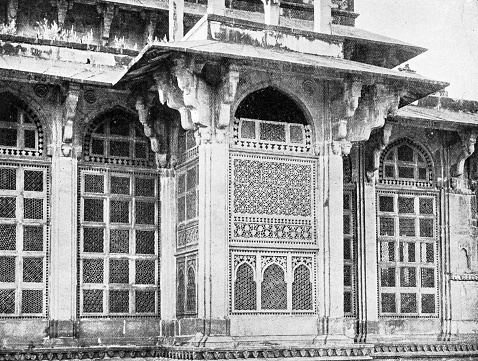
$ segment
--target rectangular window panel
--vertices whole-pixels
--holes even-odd
[[[285,134],[285,124],[277,124],[261,122],[259,125],[260,125],[260,139],[263,140],[267,141],[284,142],[286,141]]]
[[[399,178],[414,179],[415,177],[415,169],[410,167],[406,167],[400,166],[398,168],[398,176]]]
[[[100,174],[85,174],[84,181],[84,191],[88,193],[104,193],[104,176]]]
[[[148,150],[147,145],[146,143],[136,142],[135,145],[135,156],[136,158],[145,159],[147,158],[147,152]]]
[[[351,260],[352,258],[351,241],[348,239],[344,239],[344,259],[347,260]]]
[[[104,216],[103,208],[104,204],[104,203],[103,199],[97,199],[85,198],[84,201],[84,210],[83,208],[84,213],[83,217],[84,221],[101,222],[103,222]]]
[[[110,259],[109,270],[109,283],[118,283],[125,284],[129,283],[129,261],[121,259],[122,260]]]
[[[0,257],[0,282],[15,282],[16,266],[15,257]]]
[[[24,130],[24,144],[25,148],[36,149],[36,131],[34,130]]]
[[[386,262],[391,261],[395,261],[395,242],[382,242],[380,243],[381,251],[381,261]]]
[[[423,180],[425,181],[429,180],[427,178],[427,172],[426,168],[421,168],[421,166],[418,170],[418,176],[419,180]]]
[[[83,293],[83,312],[86,313],[102,313],[103,311],[103,291],[101,290],[84,290]]]
[[[352,266],[346,265],[344,267],[344,277],[343,275],[344,281],[343,279],[344,286],[352,286]]]
[[[417,313],[417,303],[416,294],[414,293],[401,293],[400,296],[401,309],[401,313]]]
[[[420,214],[424,214],[431,215],[434,213],[433,204],[433,198],[420,198],[419,201],[419,210]]]
[[[345,291],[347,292],[344,292],[344,313],[351,313],[352,311],[352,294],[353,293]]]
[[[88,252],[103,253],[104,249],[104,228],[99,228],[83,227],[83,252]]]
[[[434,288],[435,286],[435,282],[434,269],[432,268],[421,268],[421,287],[424,288]]]
[[[109,303],[110,309],[108,310],[112,313],[128,313],[129,311],[129,291],[125,290],[111,290],[109,294]]]
[[[187,170],[186,183],[187,185],[186,190],[190,190],[195,188],[196,182],[196,168],[194,167]]]
[[[8,251],[15,250],[16,248],[16,225],[14,224],[0,224],[0,251]]]
[[[391,293],[382,293],[381,296],[381,311],[384,313],[396,313],[396,307],[395,294]]]
[[[379,210],[382,212],[394,212],[394,197],[392,196],[380,196],[379,199]]]
[[[434,235],[434,219],[423,218],[419,220],[420,233],[420,237],[433,237]]]
[[[149,290],[137,290],[135,293],[135,299],[136,313],[154,313],[155,311],[155,291]]]
[[[186,219],[192,219],[196,217],[196,194],[194,191],[192,192],[187,193],[186,200]]]
[[[136,201],[135,207],[136,215],[136,223],[139,224],[155,224],[155,204],[151,202],[148,202]]]
[[[153,231],[147,231],[137,230],[136,233],[136,254],[154,254],[155,252],[155,232]]]
[[[136,260],[135,265],[136,276],[135,280],[136,284],[155,284],[155,260]]]
[[[0,168],[0,189],[3,190],[15,190],[16,188],[16,169],[14,168]]]
[[[394,236],[395,234],[395,223],[394,218],[384,217],[380,217],[380,235],[383,236]]]
[[[343,205],[344,211],[346,210],[350,211],[351,209],[350,203],[351,197],[352,196],[348,193],[344,193],[343,196]]]
[[[255,129],[255,122],[249,121],[244,121],[242,122],[241,131],[241,138],[250,139],[254,139],[256,138]]]
[[[421,309],[422,313],[427,314],[431,314],[435,313],[435,295],[433,294],[422,294],[421,297]]]
[[[103,259],[83,259],[83,283],[103,283],[104,275],[104,263]]]
[[[91,153],[94,155],[98,155],[103,156],[105,152],[104,150],[104,146],[105,144],[104,140],[100,139],[93,138],[91,142]]]
[[[111,200],[110,203],[110,222],[115,223],[129,223],[130,221],[130,213],[129,215],[130,202],[128,201]]]
[[[384,169],[385,173],[385,177],[388,178],[394,178],[395,176],[395,170],[394,166],[390,165],[385,165]]]
[[[416,261],[415,242],[400,242],[399,250],[400,254],[400,262],[414,262]]]
[[[16,198],[14,197],[0,197],[0,218],[15,218],[16,216]]]
[[[408,197],[399,197],[398,200],[398,209],[399,213],[414,213],[414,198]]]
[[[125,229],[110,229],[110,253],[129,253],[129,240],[130,234],[129,230]]]
[[[130,157],[130,142],[128,141],[110,140],[109,144],[110,150],[110,156],[113,157]]]
[[[33,258],[27,257],[29,258],[23,258],[23,282],[39,283],[43,282],[43,258]]]
[[[43,199],[31,198],[24,198],[24,218],[27,219],[35,219],[39,220],[43,219]]]
[[[416,287],[416,268],[412,267],[401,267],[400,270],[400,286],[403,287]]]
[[[396,282],[395,281],[395,268],[393,267],[391,268],[382,268],[381,271],[381,286],[384,287],[395,287]]]
[[[290,142],[296,144],[303,144],[304,142],[304,131],[302,126],[295,126],[291,125],[290,128]]]
[[[408,236],[412,237],[415,236],[415,219],[413,218],[399,218],[399,232],[400,236]]]
[[[111,186],[110,184],[111,189],[110,192],[114,194],[118,194],[129,195],[130,193],[130,179],[129,177],[125,177],[111,176]]]
[[[31,314],[39,314],[43,312],[43,290],[22,290],[22,313]]]
[[[14,314],[15,312],[15,290],[13,289],[0,289],[0,314]]]
[[[135,178],[135,195],[137,196],[150,197],[154,197],[155,193],[155,179],[151,178]]]
[[[349,235],[351,232],[351,220],[350,215],[344,215],[343,218],[343,230],[344,234]]]
[[[15,129],[4,128],[0,128],[0,146],[12,147],[16,147],[17,145],[17,130]]]

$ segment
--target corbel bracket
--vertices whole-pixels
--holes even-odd
[[[12,22],[16,23],[17,22],[17,18],[19,6],[19,1],[17,0],[10,0],[8,1],[7,12],[7,16],[8,24],[12,23]]]
[[[200,127],[207,127],[211,126],[212,104],[211,88],[199,75],[205,63],[200,62],[193,58],[180,57],[175,60],[174,72],[177,79],[178,87],[182,92],[185,106],[190,110],[192,123]]]
[[[73,141],[74,121],[76,114],[80,91],[80,86],[77,84],[72,84],[70,83],[66,94],[66,98],[64,104],[63,131],[61,150],[64,157],[71,156]]]
[[[176,83],[175,83],[171,74],[166,71],[158,71],[153,74],[153,76],[156,82],[157,89],[160,102],[164,105],[165,104],[171,108],[179,111],[181,120],[181,125],[184,130],[192,130],[196,128],[195,124],[192,122],[190,109],[186,107],[184,102],[183,93]]]
[[[474,153],[478,132],[474,131],[461,131],[458,133],[461,140],[457,142],[450,147],[450,153],[451,167],[450,172],[452,177],[457,177],[461,176],[464,172],[464,167],[466,159]]]
[[[348,124],[354,115],[358,106],[361,95],[362,88],[363,86],[361,82],[355,81],[349,81],[345,83],[340,95],[332,102],[332,108],[334,113],[335,123],[333,148],[334,154],[349,154],[352,146],[351,142],[347,139],[348,129]]]
[[[155,130],[154,126],[151,124],[151,120],[149,117],[150,105],[147,100],[147,96],[143,95],[137,95],[136,100],[135,107],[137,111],[140,122],[143,126],[144,131],[145,135],[149,138],[150,142],[151,148],[155,154],[155,158],[156,164],[158,168],[165,168],[167,164],[167,154],[161,152],[161,144],[159,135]]]
[[[222,96],[222,101],[220,105],[219,117],[217,127],[220,128],[226,128],[230,124],[231,116],[231,106],[234,100],[237,91],[237,87],[239,80],[240,74],[238,66],[234,65],[230,65],[227,73],[221,85],[220,92]]]
[[[347,139],[351,142],[358,142],[368,140],[373,129],[379,128],[384,126],[386,117],[391,115],[395,115],[398,108],[401,93],[385,85],[381,84],[374,84],[376,85],[366,86],[362,89],[362,95],[359,101],[358,106],[353,116],[347,123]]]
[[[372,182],[375,177],[380,166],[380,159],[383,151],[389,144],[392,131],[393,127],[392,123],[387,122],[377,135],[373,137],[372,143],[368,156],[368,162],[366,172],[368,182]]]

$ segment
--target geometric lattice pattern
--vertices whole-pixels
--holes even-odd
[[[356,248],[355,225],[355,204],[354,200],[355,190],[353,185],[344,185],[343,198],[343,245],[344,249],[343,253],[344,265],[344,303],[343,307],[345,316],[353,316],[355,312],[356,268]]]
[[[257,299],[256,290],[256,283],[254,280],[254,271],[251,265],[244,263],[237,268],[236,273],[236,277],[234,285],[234,310],[255,310],[257,306],[256,305],[256,297]]]
[[[159,245],[155,244],[159,238],[159,221],[157,216],[159,212],[159,202],[156,190],[158,186],[158,177],[153,173],[142,172],[137,174],[133,172],[106,170],[92,170],[80,169],[82,217],[80,219],[81,230],[80,235],[79,260],[82,269],[79,275],[79,288],[82,295],[79,305],[80,316],[136,315],[141,316],[150,316],[157,315],[159,311],[158,298],[158,272],[159,260],[158,255]],[[111,142],[118,155],[128,147]],[[111,132],[129,132],[128,128],[119,128],[110,129]],[[92,184],[94,178],[96,185]]]
[[[198,174],[199,168],[197,162],[187,165],[187,168],[178,171],[177,180],[177,196],[178,218],[181,229],[185,225],[184,223],[197,218],[198,214],[197,213],[199,197],[198,190]]]
[[[434,211],[436,199],[434,195],[421,192],[402,193],[387,191],[380,191],[377,196],[379,273],[380,314],[384,315],[423,316],[436,316],[436,309],[435,305],[437,292],[436,271],[436,215]],[[402,145],[399,149],[391,151],[390,160],[398,159],[402,163],[423,161],[412,148]]]
[[[312,287],[310,274],[310,270],[303,264],[300,264],[294,271],[294,280],[292,286],[292,310],[311,310],[313,306],[312,297]]]
[[[267,310],[283,310],[287,309],[287,285],[285,281],[285,276],[284,271],[278,264],[271,264],[265,269],[261,286],[261,308]]]
[[[15,164],[9,166],[0,167],[0,311],[0,316],[44,316],[46,311],[45,306],[45,297],[47,282],[46,274],[48,263],[46,251],[48,230],[47,213],[48,197],[46,179],[48,179],[46,167]],[[32,148],[36,147],[36,139],[25,140]]]

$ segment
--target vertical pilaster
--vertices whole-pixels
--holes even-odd
[[[19,4],[18,5],[18,0],[9,0],[8,3],[7,12],[7,16],[8,24],[12,23],[12,22],[16,23],[17,21],[18,8]]]
[[[169,0],[169,41],[172,42],[181,40],[184,34],[184,27],[183,23],[184,11],[184,0]]]
[[[219,143],[199,145],[199,236],[198,259],[199,264],[198,271],[198,317],[205,320],[205,334],[208,338],[207,344],[222,343],[226,341],[214,338],[210,336],[225,336],[228,332],[228,324],[226,318],[228,311],[228,222],[227,202],[228,198],[227,184],[228,168],[228,149],[227,144]]]
[[[331,0],[314,0],[314,31],[324,33],[330,33],[331,29],[332,17],[331,11],[332,5]]]
[[[175,318],[176,292],[176,271],[175,256],[176,234],[176,222],[177,216],[176,203],[176,184],[173,170],[163,169],[160,174],[160,188],[161,217],[160,264],[160,286],[161,294],[160,298],[161,316],[161,320],[169,321]],[[165,332],[163,326],[163,337]]]
[[[73,337],[74,333],[73,323],[76,313],[76,273],[77,209],[77,160],[73,157],[63,157],[58,146],[52,160],[52,185],[51,214],[50,271],[50,323],[49,334],[50,338]]]
[[[343,165],[342,154],[340,149],[333,148],[329,155],[328,174],[328,179],[327,200],[329,212],[327,221],[328,237],[326,244],[326,263],[328,263],[328,281],[326,286],[329,290],[329,334],[330,336],[343,334],[343,319],[344,315],[343,306],[344,300],[343,291],[343,259]]]

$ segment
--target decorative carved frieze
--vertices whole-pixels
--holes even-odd
[[[452,177],[458,177],[462,175],[464,171],[464,167],[466,159],[472,155],[474,151],[477,137],[477,131],[459,131],[458,134],[461,140],[457,142],[450,147],[450,153],[451,167],[450,172]]]
[[[64,105],[63,130],[61,151],[64,157],[72,155],[71,154],[73,139],[73,134],[74,120],[76,113],[79,98],[80,90],[80,86],[77,84],[72,84],[70,83],[67,90]]]

